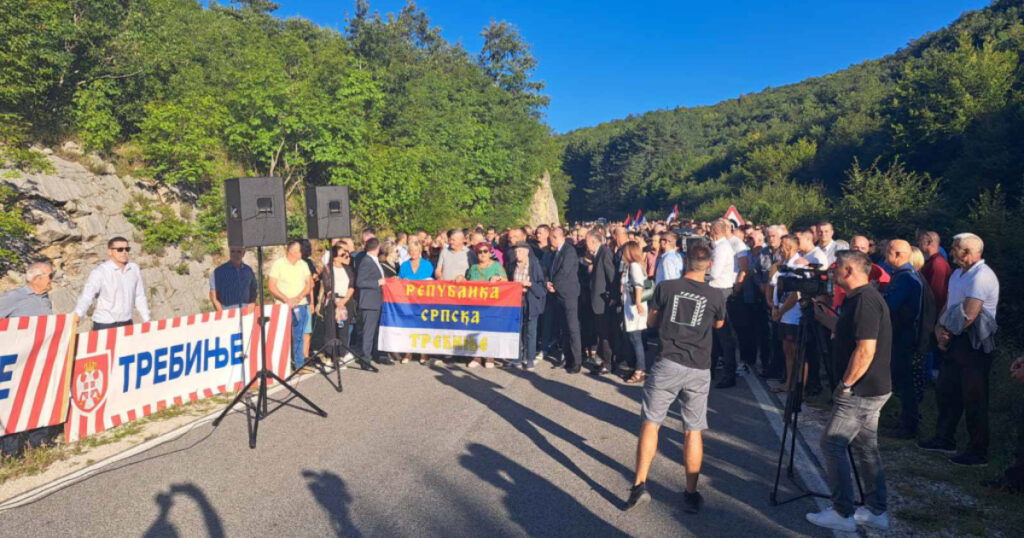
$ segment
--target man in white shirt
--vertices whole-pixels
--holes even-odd
[[[828,221],[820,221],[815,228],[817,245],[826,256],[828,263],[824,265],[829,267],[836,261],[836,253],[838,249],[838,243],[833,239],[834,235],[834,229],[832,224]]]
[[[440,254],[435,272],[435,279],[447,281],[463,281],[470,265],[469,251],[465,246],[465,233],[459,229],[452,229],[447,232],[449,247],[444,249]]]
[[[817,349],[828,346],[830,342],[830,332],[824,327],[818,324],[813,324],[811,330],[820,331],[821,335],[809,339],[805,354],[808,371],[808,376],[806,382],[806,391],[810,396],[820,393],[822,389],[820,371],[822,365],[826,365],[826,373],[832,382],[834,375],[831,366],[831,349]],[[814,245],[817,231],[813,228],[796,232],[799,243],[799,253],[808,266],[818,264],[818,269],[823,270],[830,267],[827,254],[819,247]],[[819,347],[819,341],[824,345]]]
[[[729,304],[737,278],[736,265],[736,253],[731,245],[732,223],[722,217],[711,224],[710,238],[712,242],[712,262],[709,273],[710,277],[709,285],[722,294],[726,305],[726,324],[713,330],[713,357],[721,357],[722,365],[721,379],[716,383],[715,388],[729,388],[735,386],[737,364],[735,339],[729,314]]]
[[[994,331],[1000,288],[998,278],[982,257],[984,242],[975,234],[965,233],[955,236],[951,254],[957,267],[949,278],[946,306],[935,329],[938,346],[942,351],[939,377],[936,383],[936,395],[938,414],[935,438],[917,443],[920,448],[938,452],[952,453],[957,450],[956,433],[963,414],[969,441],[963,452],[950,458],[951,463],[966,466],[986,466],[990,438],[988,408],[990,385],[990,373],[995,350],[984,346],[982,342],[974,343],[970,334],[974,331]],[[944,326],[950,309],[961,309],[963,321],[962,327],[953,328]]]
[[[133,310],[137,309],[143,322],[149,322],[151,318],[140,268],[137,264],[128,261],[130,249],[128,240],[119,236],[109,240],[107,252],[109,259],[91,272],[74,310],[74,314],[80,318],[84,317],[95,299],[96,303],[92,318],[94,330],[131,325]]]
[[[820,268],[825,269],[831,265],[825,252],[814,244],[815,232],[811,229],[796,232],[799,242],[799,252],[809,265],[817,264],[821,266]]]

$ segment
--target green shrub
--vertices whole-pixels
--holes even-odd
[[[20,251],[24,250],[33,230],[31,226],[25,222],[20,209],[16,204],[17,200],[17,194],[13,189],[5,185],[0,184],[0,274],[7,271],[20,260]]]
[[[162,205],[156,206],[150,201],[140,196],[136,196],[125,207],[124,214],[127,220],[142,232],[143,237],[142,242],[143,250],[150,253],[160,253],[165,246],[174,245],[184,246],[183,244],[191,240],[195,234],[195,227],[189,222],[179,217],[170,206]]]

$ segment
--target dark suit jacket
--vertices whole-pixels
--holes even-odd
[[[527,307],[527,315],[532,318],[540,315],[544,310],[547,297],[546,282],[546,277],[545,272],[539,260],[531,254],[529,264],[529,274],[531,285],[524,296]],[[514,275],[516,264],[513,264],[511,268],[512,272],[508,273],[511,279]]]
[[[594,313],[600,315],[611,309],[615,301],[618,290],[615,268],[613,262],[613,254],[607,245],[601,245],[594,257],[592,270],[590,274],[590,283],[589,290],[591,301],[591,306]]]
[[[368,255],[363,255],[360,258],[356,271],[356,286],[358,297],[358,308],[361,310],[380,310],[383,298],[382,290],[378,282],[384,275],[372,258]]]
[[[579,260],[575,249],[567,240],[555,254],[551,269],[550,278],[560,299],[577,301],[580,293],[580,284],[578,274],[578,268]]]

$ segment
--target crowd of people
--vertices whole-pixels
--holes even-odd
[[[633,508],[649,497],[644,485],[657,442],[657,428],[674,399],[681,398],[686,431],[687,511],[699,511],[700,431],[706,428],[708,389],[730,389],[740,376],[757,375],[778,382],[769,389],[782,394],[800,387],[810,396],[831,389],[834,411],[822,445],[833,489],[833,509],[807,517],[817,524],[845,530],[856,524],[885,525],[885,485],[875,436],[880,410],[892,394],[899,398],[899,426],[881,434],[915,440],[921,435],[918,407],[928,384],[934,384],[939,410],[934,436],[917,442],[922,449],[951,453],[953,465],[984,465],[987,461],[989,380],[994,351],[1000,280],[982,257],[983,239],[967,232],[954,237],[947,254],[937,233],[923,229],[915,238],[870,238],[860,234],[839,241],[830,222],[790,230],[785,224],[757,225],[720,219],[710,222],[654,222],[632,227],[603,221],[565,226],[453,229],[432,235],[424,230],[379,238],[374,229],[326,242],[318,260],[310,240],[289,240],[283,255],[269,266],[267,288],[273,301],[291,306],[293,362],[297,370],[309,361],[313,327],[321,327],[326,340],[340,340],[348,351],[342,365],[353,359],[387,365],[411,362],[443,364],[465,359],[467,367],[495,368],[495,359],[379,353],[376,345],[386,279],[517,282],[523,291],[520,355],[502,366],[532,370],[545,360],[573,375],[588,367],[594,375],[621,375],[625,383],[644,384],[643,425],[637,453],[637,481],[628,501]],[[94,329],[131,324],[134,309],[147,322],[150,316],[141,271],[129,259],[129,241],[117,236],[108,242],[108,260],[91,272],[73,313],[84,317],[91,308]],[[210,300],[216,310],[254,304],[260,282],[244,260],[245,248],[230,248],[229,259],[210,274]],[[26,287],[0,297],[0,318],[51,313],[47,294],[54,270],[47,261],[28,266]],[[854,512],[846,449],[852,447],[865,481],[868,506]],[[1024,491],[1024,445],[1018,443],[1015,465],[990,486]],[[819,278],[826,285],[812,295],[793,290],[795,281]],[[965,416],[968,444],[959,448],[955,436],[960,419]],[[1024,383],[1024,357],[1013,362],[1010,377]]]

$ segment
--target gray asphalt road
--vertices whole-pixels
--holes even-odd
[[[682,513],[681,426],[676,408],[665,426],[649,483],[654,501],[636,513],[620,512],[631,484],[639,405],[639,387],[622,384],[617,378],[573,375],[541,365],[534,374],[478,369],[425,367],[414,363],[383,368],[382,374],[347,370],[344,393],[338,394],[321,378],[307,378],[298,386],[330,413],[325,419],[291,406],[281,407],[261,425],[257,450],[247,448],[245,415],[233,413],[217,430],[207,425],[29,505],[0,514],[0,536],[389,536],[725,536],[824,535],[804,520],[805,513],[816,508],[809,499],[774,508],[767,501],[779,442],[746,384],[712,393],[701,488],[707,504],[699,516]]]

